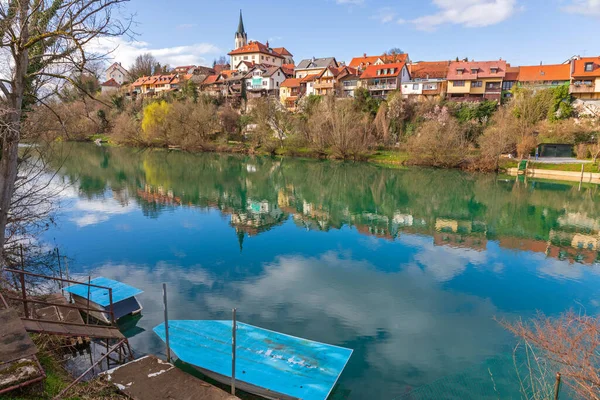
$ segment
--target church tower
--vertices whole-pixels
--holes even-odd
[[[239,48],[244,46],[247,45],[247,35],[244,28],[243,20],[242,16],[242,12],[240,9],[240,14],[238,28],[236,33],[235,34],[235,50],[239,49]]]

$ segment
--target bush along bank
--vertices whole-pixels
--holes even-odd
[[[177,148],[188,151],[214,151],[330,158],[477,170],[499,170],[503,154],[511,154],[518,159],[528,157],[540,143],[562,143],[575,145],[579,157],[596,159],[600,153],[600,131],[598,118],[576,118],[567,86],[541,90],[524,87],[515,88],[506,104],[500,105],[493,101],[454,103],[442,99],[422,101],[406,99],[398,92],[390,94],[385,100],[372,97],[366,89],[357,90],[354,98],[343,99],[310,95],[301,99],[297,113],[288,112],[275,98],[260,98],[235,104],[195,91],[187,91],[149,99],[127,100],[120,96],[99,95],[95,101],[83,95],[55,100],[51,111],[46,107],[33,108],[25,122],[28,138],[54,140],[86,140],[95,135],[120,145],[146,147]]]

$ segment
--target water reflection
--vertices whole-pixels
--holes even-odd
[[[239,307],[241,320],[278,331],[353,348],[355,352],[340,384],[349,398],[394,398],[410,389],[473,366],[494,355],[510,351],[511,340],[492,318],[526,316],[541,310],[552,315],[570,307],[586,307],[589,313],[599,309],[600,192],[596,186],[579,187],[568,184],[504,181],[493,175],[471,175],[453,171],[421,170],[398,171],[369,165],[209,154],[199,155],[75,145],[60,174],[77,188],[65,197],[65,222],[49,235],[75,259],[73,271],[121,280],[146,291],[140,297],[145,313],[137,325],[145,331],[132,339],[137,352],[162,352],[162,343],[150,330],[163,319],[159,283],[168,282],[172,319],[228,318],[231,308]]]
[[[507,249],[545,253],[548,257],[575,263],[592,264],[600,260],[600,196],[597,186],[587,187],[580,191],[574,185],[536,182],[529,185],[512,181],[498,181],[494,175],[471,176],[454,171],[413,170],[409,172],[383,169],[368,165],[291,160],[275,161],[270,159],[235,156],[174,154],[160,151],[142,152],[126,149],[75,145],[63,169],[65,176],[79,183],[79,193],[68,192],[67,196],[76,199],[71,218],[80,228],[107,221],[110,217],[131,212],[139,207],[146,216],[157,217],[163,212],[179,207],[195,207],[216,209],[228,217],[241,246],[244,237],[257,235],[281,225],[291,216],[296,226],[309,230],[325,231],[350,226],[362,234],[392,240],[399,238],[403,233],[418,233],[433,237],[435,245],[485,250],[489,240],[496,240]]]

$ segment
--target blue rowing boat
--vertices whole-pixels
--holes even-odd
[[[353,350],[295,337],[237,322],[236,339],[236,388],[271,399],[289,399],[324,400],[328,397],[352,354]],[[232,362],[232,322],[213,320],[169,320],[169,339],[170,347],[180,360],[194,366],[204,374],[219,382],[231,384]],[[165,326],[163,322],[154,328],[154,332],[165,342]]]
[[[75,303],[87,308],[89,292],[89,307],[98,311],[90,311],[89,315],[100,321],[107,323],[111,323],[110,314],[110,297],[108,288],[112,289],[112,310],[115,315],[115,320],[128,315],[134,315],[142,312],[142,307],[135,296],[144,292],[134,287],[118,281],[102,277],[90,280],[90,284],[103,287],[103,288],[88,285],[84,283],[70,286],[64,289],[70,293]]]

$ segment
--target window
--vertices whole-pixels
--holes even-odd
[[[419,88],[419,84],[413,84],[413,90],[418,90]]]
[[[280,76],[280,71],[279,72],[278,70],[277,75]]]
[[[594,66],[593,62],[589,62],[585,63],[585,72],[592,72],[593,70],[593,66]]]
[[[471,68],[471,73],[473,74],[477,74],[478,70],[478,68]]]
[[[261,56],[261,60],[264,60],[264,56],[262,54]]]
[[[471,87],[476,87],[474,88],[482,87],[482,81],[474,81],[471,83]]]
[[[492,74],[496,74],[498,72],[498,68],[496,68],[492,67],[491,69],[490,67],[490,70]]]
[[[255,60],[255,55],[252,55],[252,60]]]
[[[244,56],[243,60],[244,58],[244,60],[248,60],[248,56]]]
[[[464,69],[460,68],[459,68],[455,71],[457,71],[457,75],[462,75],[464,71]]]
[[[437,90],[437,84],[435,83],[424,84],[424,90]]]
[[[512,81],[504,81],[502,85],[502,89],[506,91],[511,90],[514,85],[514,82]]]
[[[276,82],[276,86],[279,86],[279,82]]]
[[[268,85],[268,81],[267,80],[263,80],[262,84],[263,86],[267,86]]]
[[[453,81],[453,86],[458,87],[464,87],[465,85],[465,81]]]

